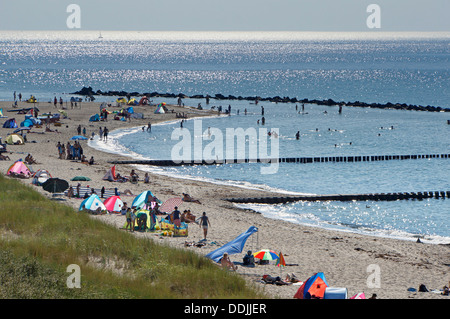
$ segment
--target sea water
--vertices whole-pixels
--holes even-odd
[[[222,32],[102,32],[103,38],[99,40],[97,32],[1,32],[0,39],[0,100],[11,100],[13,90],[27,98],[32,94],[44,103],[60,96],[67,100],[73,92],[87,86],[104,91],[152,92],[171,93],[272,97],[273,96],[385,103],[389,102],[450,107],[449,33],[406,33]],[[267,138],[269,146],[276,145],[281,157],[441,154],[449,152],[449,113],[440,113],[344,107],[341,115],[338,108],[306,104],[303,111],[301,104],[239,101],[211,100],[210,105],[205,105],[205,100],[183,99],[186,105],[231,108],[231,115],[201,119],[203,148],[211,142],[206,129],[215,128],[224,133],[230,128],[278,130],[277,141],[259,133],[256,144]],[[252,163],[164,168],[140,167],[142,169],[169,175],[249,188],[265,189],[286,193],[314,193],[323,194],[440,191],[449,191],[449,159],[428,159],[346,163],[280,163],[275,174],[261,174],[261,164]],[[418,235],[433,243],[450,243],[449,199],[427,199],[382,202],[300,202],[283,205],[240,205],[260,212],[269,217],[320,227],[414,240]],[[170,159],[173,148],[180,141],[172,139],[173,132],[180,129],[180,121],[175,121],[162,125],[152,125],[151,133],[139,127],[111,132],[108,144],[94,139],[90,146],[143,159]],[[182,124],[194,139],[195,120],[189,120]],[[177,103],[174,99],[155,98],[153,102]],[[116,97],[96,97],[100,101],[113,101]],[[265,125],[261,124],[261,105],[264,109]],[[294,139],[299,130],[300,140]]]

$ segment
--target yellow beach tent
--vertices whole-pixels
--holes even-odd
[[[6,137],[5,142],[10,145],[16,144],[17,145],[21,145],[25,143],[24,139],[21,135],[15,134],[11,134]]]

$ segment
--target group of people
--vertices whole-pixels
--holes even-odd
[[[59,158],[59,159],[78,160],[79,160],[83,163],[87,164],[92,165],[95,163],[93,155],[88,161],[85,155],[83,153],[83,149],[81,145],[78,141],[75,141],[73,145],[69,142],[66,143],[68,144],[61,143],[59,140],[56,146],[58,150]]]
[[[147,213],[138,210],[135,208],[126,207],[128,206],[125,202],[122,208],[122,214],[125,214],[127,223],[125,229],[126,231],[129,227],[131,232],[134,232],[137,225],[137,230],[144,232],[148,229],[152,232],[155,228],[156,224],[156,215],[159,215],[160,213],[157,205],[150,210],[150,227],[148,228],[148,217]]]
[[[57,107],[58,103],[58,99],[56,97],[55,95],[53,103],[55,108]],[[63,104],[63,100],[60,96],[59,101],[60,106],[62,109]]]
[[[104,127],[103,130],[101,126],[99,129],[99,132],[100,140],[107,141],[109,131],[107,127]]]

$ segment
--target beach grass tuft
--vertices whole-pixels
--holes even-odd
[[[159,244],[150,239],[138,238],[129,233],[92,218],[84,212],[77,212],[73,208],[47,198],[19,181],[7,178],[0,174],[0,298],[55,299],[78,298],[89,299],[134,298],[167,299],[211,298],[222,299],[237,298],[244,299],[267,298],[263,293],[250,286],[239,276],[219,268],[204,257],[190,251]],[[68,288],[67,279],[72,273],[67,267],[74,264],[80,267],[81,288]]]

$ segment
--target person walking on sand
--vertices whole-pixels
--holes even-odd
[[[208,226],[212,226],[210,224],[209,218],[206,216],[206,212],[203,212],[202,216],[199,219],[200,221],[199,226],[203,229],[204,237],[205,242],[206,240],[208,230]]]

